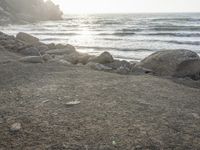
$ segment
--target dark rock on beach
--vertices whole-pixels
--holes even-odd
[[[200,60],[198,54],[192,51],[186,50],[164,50],[166,51],[161,51],[154,53],[146,58],[136,65],[137,66],[152,70],[155,75],[164,76],[176,76],[185,77],[189,75],[191,75],[198,74],[200,71],[200,67],[198,64]]]

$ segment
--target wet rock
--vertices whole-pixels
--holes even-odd
[[[25,57],[24,57],[19,60],[20,62],[33,63],[43,63],[44,61],[42,57],[40,56],[27,56]]]
[[[166,51],[161,51],[154,53],[146,58],[136,65],[137,66],[151,70],[152,70],[155,75],[166,76],[177,76],[181,75],[182,76],[186,76],[191,73],[188,73],[191,71],[192,73],[193,75],[198,69],[198,65],[194,65],[194,61],[198,63],[199,59],[200,59],[197,53],[187,50],[164,50]]]
[[[39,50],[35,47],[28,47],[30,48],[26,48],[24,49],[19,51],[22,55],[31,56],[39,56],[40,55]]]
[[[16,35],[16,39],[24,42],[28,44],[34,44],[39,42],[39,39],[29,34],[22,32],[20,32]]]
[[[22,127],[21,128],[21,123],[15,123],[11,125],[10,130],[11,132],[15,132],[20,131]]]
[[[112,56],[109,52],[103,52],[103,53],[96,57],[89,59],[89,61],[96,62],[96,63],[105,64],[113,62],[114,60]]]

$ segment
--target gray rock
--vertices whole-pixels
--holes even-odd
[[[56,45],[53,43],[51,43],[47,45],[49,47],[47,48],[51,50],[52,49],[56,49]]]
[[[39,56],[40,55],[39,50],[35,47],[28,47],[30,48],[26,48],[19,51],[21,54],[28,56]]]
[[[36,46],[38,50],[42,53],[44,53],[49,49],[47,45],[42,44],[37,46]]]
[[[166,76],[177,76],[181,75],[182,76],[186,76],[190,74],[192,74],[188,72],[191,71],[193,75],[198,69],[198,65],[194,65],[194,60],[195,62],[197,61],[198,62],[200,58],[199,57],[195,52],[187,50],[164,50],[166,51],[161,51],[154,53],[146,58],[136,65],[136,67],[140,67],[145,68],[151,70],[155,75]]]
[[[51,61],[49,60],[53,60],[52,59],[51,55],[47,54],[43,55],[42,54],[42,59],[46,62]]]
[[[21,32],[16,35],[16,39],[24,42],[28,44],[34,44],[40,41],[39,40],[39,39],[31,35],[26,33]]]
[[[21,128],[21,123],[15,123],[11,125],[10,130],[11,132],[15,132],[20,131],[22,127]]]
[[[44,61],[42,57],[40,56],[27,56],[22,58],[18,61],[29,63],[43,63]]]
[[[96,57],[89,59],[89,61],[96,62],[96,63],[105,64],[113,62],[114,60],[112,56],[109,52],[103,52],[103,53]]]
[[[123,60],[122,61],[118,60],[114,60],[113,62],[105,64],[106,66],[110,67],[115,70],[116,69],[121,68],[119,67],[129,68],[130,71],[134,66],[136,64],[133,64],[127,61]]]
[[[72,63],[72,64],[76,64],[80,63],[83,64],[87,64],[88,61],[91,56],[87,54],[75,52],[73,53],[72,53],[68,55],[64,55],[64,59]]]
[[[194,80],[199,80],[200,78],[200,59],[196,60],[189,60],[185,61],[178,65],[176,70],[174,76],[179,77],[189,77],[193,79]]]

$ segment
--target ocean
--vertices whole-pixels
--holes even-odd
[[[85,52],[96,55],[105,51],[109,51],[115,58],[135,61],[139,61],[154,52],[162,50],[168,50],[183,49],[192,50],[200,54],[200,13],[181,13],[159,14],[153,13],[155,14],[101,14],[79,15],[65,15],[63,20],[59,21],[48,21],[31,24],[21,25],[15,25],[1,26],[0,31],[4,32],[11,35],[15,35],[19,32],[24,32],[29,33],[41,39],[42,42],[47,43],[61,43],[66,44],[66,43],[74,45],[79,52]]]

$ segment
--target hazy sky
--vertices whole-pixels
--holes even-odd
[[[56,3],[59,4],[62,10],[66,13],[116,13],[114,12],[120,13],[141,12],[200,12],[200,0],[52,0]]]

